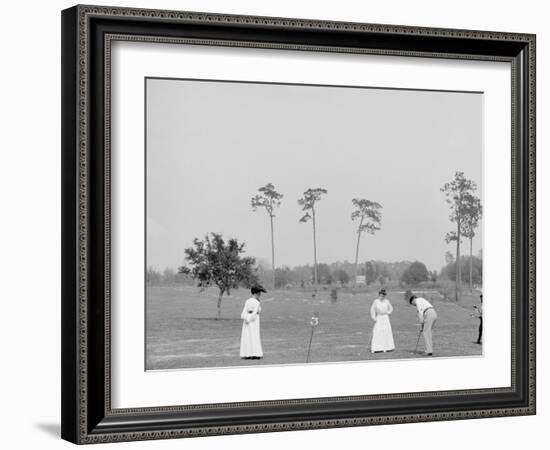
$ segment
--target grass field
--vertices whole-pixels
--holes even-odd
[[[337,303],[331,303],[329,290],[320,290],[314,299],[307,291],[275,290],[262,295],[261,334],[264,356],[262,360],[242,360],[238,357],[242,324],[240,314],[245,300],[250,297],[248,289],[234,290],[231,296],[223,298],[221,320],[216,320],[217,289],[212,288],[201,292],[196,287],[184,286],[148,287],[147,289],[146,353],[148,370],[269,364],[305,363],[311,330],[310,319],[314,312],[318,313],[321,323],[315,328],[309,362],[325,362],[413,358],[422,357],[414,351],[419,330],[416,309],[404,302],[403,292],[390,292],[388,296],[394,308],[391,320],[396,348],[393,352],[370,354],[372,322],[369,312],[375,294],[339,292]],[[434,331],[434,357],[481,355],[483,346],[476,344],[478,320],[470,316],[478,295],[464,296],[458,304],[442,300],[437,293],[426,295],[436,309],[438,318]],[[418,352],[425,350],[421,337]]]

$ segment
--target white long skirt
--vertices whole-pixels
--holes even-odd
[[[260,337],[260,318],[258,314],[255,319],[248,323],[243,321],[240,350],[240,357],[263,357],[263,352]]]
[[[371,352],[383,351],[387,351],[394,350],[395,346],[390,321],[388,315],[378,315],[377,319],[373,328],[373,332],[371,346]]]

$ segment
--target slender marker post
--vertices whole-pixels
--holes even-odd
[[[314,328],[319,324],[319,319],[318,317],[315,313],[310,320],[311,329],[311,333],[309,342],[307,355],[306,359],[306,363],[310,362],[309,361],[310,352],[311,348],[312,340],[314,332]]]

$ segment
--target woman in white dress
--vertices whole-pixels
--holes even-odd
[[[261,286],[258,285],[251,288],[252,297],[248,299],[245,303],[241,316],[243,323],[241,338],[240,353],[240,357],[246,359],[259,359],[263,357],[263,353],[260,336],[260,314],[261,310],[260,299],[261,293],[267,291]]]
[[[395,349],[391,325],[389,317],[393,311],[393,307],[386,297],[386,290],[382,288],[379,292],[379,298],[375,299],[372,304],[370,312],[372,320],[375,322],[373,329],[371,347],[371,353],[391,351]]]

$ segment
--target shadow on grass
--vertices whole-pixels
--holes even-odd
[[[424,353],[424,351],[420,350],[405,350],[404,349],[405,353],[417,355],[423,355]]]

